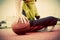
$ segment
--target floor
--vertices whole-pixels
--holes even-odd
[[[60,25],[56,25],[56,26],[53,30],[52,32],[34,32],[28,33],[25,35],[17,35],[11,30],[13,29],[0,29],[0,40],[60,40]]]

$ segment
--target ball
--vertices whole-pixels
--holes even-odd
[[[27,23],[22,23],[16,22],[18,23],[14,23],[12,26],[12,28],[13,32],[17,34],[18,35],[22,35],[27,33],[30,29],[30,25],[27,21]]]

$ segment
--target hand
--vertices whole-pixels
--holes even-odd
[[[18,22],[22,23],[26,23],[30,21],[26,18],[26,17],[22,15],[19,19]]]

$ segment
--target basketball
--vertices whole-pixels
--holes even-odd
[[[14,32],[19,35],[27,34],[25,33],[28,32],[30,29],[30,24],[28,23],[20,23],[18,22],[12,25],[12,27],[13,32]]]

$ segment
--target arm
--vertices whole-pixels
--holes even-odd
[[[23,2],[21,0],[17,0],[16,2],[16,6],[17,12],[18,20],[16,20],[22,23],[26,23],[26,20],[29,20],[23,15],[22,14],[22,6],[21,2]]]

